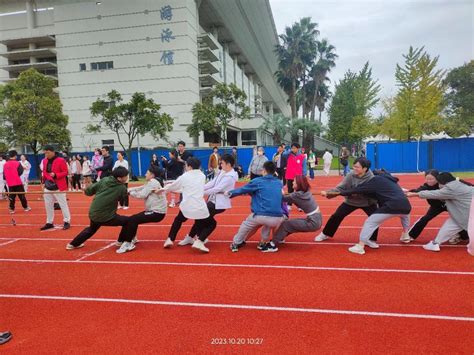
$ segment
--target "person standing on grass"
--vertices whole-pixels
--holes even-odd
[[[309,150],[307,161],[310,179],[313,180],[314,178],[314,168],[316,167],[317,163],[317,158],[312,149]]]
[[[435,239],[423,246],[424,250],[439,252],[441,244],[452,238],[457,234],[464,230],[468,230],[469,211],[473,196],[474,188],[458,180],[450,172],[442,172],[436,177],[440,190],[413,192],[408,192],[406,196],[410,197],[417,196],[424,199],[433,199],[445,201],[446,207],[449,214],[449,218],[444,223],[440,229]]]
[[[325,152],[323,156],[322,157],[324,166],[323,167],[323,171],[327,177],[328,176],[329,176],[331,166],[333,158],[333,156],[329,151],[328,149],[325,149]]]
[[[350,174],[349,159],[350,153],[347,147],[343,146],[341,151],[340,158],[340,162],[343,167],[343,175],[346,176],[349,172]]]
[[[123,216],[117,214],[117,208],[119,200],[124,198],[127,193],[125,184],[128,180],[128,170],[123,167],[119,167],[112,172],[112,176],[108,176],[102,179],[98,182],[90,186],[84,191],[85,195],[90,196],[96,195],[90,206],[89,213],[90,225],[79,233],[66,247],[67,251],[83,247],[85,242],[90,238],[103,226],[121,226],[122,228],[119,240],[125,240],[126,229],[129,217]]]
[[[208,163],[208,171],[211,176],[212,176],[211,179],[215,178],[219,172],[219,167],[220,157],[218,152],[218,148],[219,147],[215,146],[212,153],[209,158]]]
[[[242,195],[249,194],[251,197],[251,214],[242,223],[230,246],[231,252],[238,252],[238,249],[245,245],[246,240],[254,235],[258,229],[262,227],[261,236],[261,240],[257,247],[260,251],[265,246],[269,239],[270,233],[277,229],[283,221],[282,198],[282,182],[275,176],[276,168],[274,162],[268,161],[264,163],[262,176],[251,181],[246,185],[240,188],[228,191],[224,194],[232,198]]]
[[[21,176],[21,180],[22,180],[25,192],[29,191],[28,190],[29,176],[31,168],[31,165],[27,159],[25,155],[21,155],[20,158],[20,164],[21,164],[23,168],[23,172]]]
[[[161,221],[165,218],[167,210],[167,202],[164,194],[157,194],[153,192],[157,189],[161,189],[164,185],[163,180],[163,171],[158,167],[151,164],[146,173],[145,178],[147,182],[142,186],[128,189],[129,195],[135,198],[145,200],[145,211],[130,216],[125,232],[120,234],[117,244],[121,247],[115,251],[120,254],[135,249],[135,246],[138,241],[136,237],[138,227],[140,224],[153,223],[157,223]]]
[[[111,155],[110,154],[110,148],[107,146],[103,146],[101,150],[102,155],[103,159],[103,163],[102,166],[96,168],[96,172],[100,172],[100,179],[107,177],[112,175],[113,165],[113,159]]]
[[[253,156],[249,165],[248,172],[248,176],[249,176],[251,180],[262,176],[264,169],[263,170],[264,163],[269,160],[268,159],[265,155],[264,149],[261,145],[257,149],[257,153]]]
[[[200,170],[201,164],[197,158],[189,157],[186,163],[186,172],[178,178],[172,183],[157,191],[157,193],[162,193],[168,191],[182,192],[183,199],[179,206],[180,211],[174,220],[169,232],[168,237],[164,244],[164,248],[168,248],[172,247],[182,224],[189,219],[194,219],[194,226],[198,232],[199,236],[208,234],[211,227],[208,222],[209,212],[204,199],[204,188],[206,177]],[[205,252],[209,251],[200,239],[196,239],[193,243],[192,247]]]
[[[261,250],[263,252],[277,252],[279,244],[290,234],[298,232],[312,232],[318,230],[322,225],[322,216],[319,207],[314,198],[310,190],[310,185],[306,177],[298,174],[293,181],[294,193],[283,195],[283,202],[289,203],[289,202],[293,203],[306,214],[306,218],[297,218],[284,220],[274,234],[271,242],[267,243]]]
[[[86,154],[83,158],[82,169],[83,183],[83,187],[84,189],[91,185],[92,181],[91,176],[92,175],[91,162]]]
[[[65,160],[57,155],[53,146],[48,145],[43,148],[45,157],[42,161],[43,170],[42,171],[42,178],[44,182],[45,193],[43,197],[46,211],[46,224],[39,229],[43,231],[46,230],[54,229],[54,217],[55,203],[58,203],[63,215],[63,229],[66,230],[70,228],[71,216],[67,201],[66,192],[68,188],[67,185],[68,167]]]
[[[182,170],[181,163],[177,161],[178,153],[175,149],[171,149],[168,154],[169,154],[169,159],[166,159],[166,157],[162,156],[162,163],[165,170],[165,184],[171,184],[182,175]],[[169,207],[173,208],[176,206],[175,193],[170,191],[170,202]]]
[[[117,159],[115,162],[112,170],[114,170],[119,167],[123,167],[128,170],[129,170],[129,166],[128,162],[125,158],[125,153],[123,152],[118,152],[117,155]],[[128,195],[129,194],[125,195],[123,199],[119,201],[119,209],[122,208],[126,211],[129,207],[129,199]],[[126,183],[125,182],[125,186],[128,190],[128,179]]]
[[[315,237],[315,242],[321,242],[333,237],[344,219],[353,212],[358,209],[362,209],[368,216],[372,215],[377,209],[377,201],[375,197],[363,195],[347,195],[345,200],[330,217],[323,230],[319,235]],[[343,181],[333,189],[326,191],[321,191],[321,195],[327,197],[329,192],[341,192],[347,190],[353,189],[362,184],[372,179],[374,175],[370,169],[371,162],[365,158],[359,158],[354,161],[353,167],[353,171],[344,177]],[[377,241],[378,229],[376,229],[370,239],[372,241]]]
[[[409,243],[416,240],[428,223],[434,218],[440,214],[447,211],[445,201],[437,199],[426,199],[430,207],[429,208],[425,215],[418,219],[410,229],[407,235],[403,235],[400,241],[403,243]],[[408,192],[415,193],[423,191],[430,191],[439,190],[439,185],[436,179],[440,173],[436,170],[432,169],[425,172],[425,183],[417,188],[409,190]],[[459,238],[468,239],[467,231],[461,231],[453,241],[459,242]]]
[[[362,194],[372,196],[376,198],[379,206],[366,220],[360,233],[359,243],[349,248],[350,252],[363,255],[365,252],[365,244],[374,250],[380,247],[377,243],[369,239],[382,223],[392,218],[399,218],[402,224],[403,232],[407,234],[409,229],[411,205],[398,183],[398,179],[382,169],[376,172],[374,177],[352,189],[344,190],[337,192],[328,192],[328,196],[332,195],[335,196],[339,194],[343,196],[348,196],[358,194]]]
[[[291,151],[287,159],[286,173],[285,178],[286,178],[287,188],[288,193],[290,194],[294,191],[293,186],[293,181],[296,175],[305,175],[305,164],[306,164],[304,155],[299,152],[301,146],[297,143],[293,143],[291,146]],[[291,206],[291,202],[287,205]]]
[[[5,164],[3,173],[6,184],[9,193],[9,210],[10,214],[15,213],[15,205],[16,195],[20,200],[21,204],[25,211],[28,212],[32,209],[28,205],[22,180],[21,181],[21,176],[23,172],[23,168],[19,161],[17,161],[17,153],[15,150],[11,150],[8,155],[9,159]]]
[[[4,168],[6,161],[6,157],[2,154],[0,154],[0,200],[4,200],[5,185],[4,172]]]
[[[178,245],[183,246],[194,243],[197,237],[203,244],[206,244],[208,236],[215,230],[217,223],[214,217],[216,215],[222,213],[231,208],[231,202],[229,197],[223,194],[224,192],[229,191],[235,188],[235,185],[238,180],[238,175],[234,168],[234,158],[228,154],[224,154],[221,159],[221,169],[218,175],[204,186],[204,195],[209,196],[207,203],[207,207],[210,215],[207,219],[206,224],[209,227],[203,231],[198,230],[197,226],[193,226],[190,232]],[[209,252],[208,248],[201,248],[202,251]]]

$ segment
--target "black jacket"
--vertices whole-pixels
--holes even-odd
[[[102,171],[101,178],[101,179],[105,177],[110,176],[112,175],[113,161],[113,159],[111,155],[107,155],[109,156],[104,156],[103,162],[103,166],[96,169],[98,171]]]
[[[445,204],[445,202],[441,200],[437,200],[429,199],[427,201],[431,207],[435,208],[440,210],[447,211]],[[409,190],[411,192],[429,191],[434,190],[439,190],[439,186],[440,185],[436,184],[433,186],[431,186],[425,183],[417,188]]]
[[[401,188],[398,184],[398,179],[387,173],[374,176],[372,179],[361,184],[355,188],[347,190],[341,192],[341,195],[346,196],[354,194],[362,194],[375,197],[377,200],[379,208],[373,213],[396,214],[409,214],[411,210],[410,202]]]
[[[182,164],[175,159],[171,159],[166,161],[165,162],[164,160],[162,164],[166,171],[166,180],[175,180],[180,176],[182,175],[182,168],[183,170]]]

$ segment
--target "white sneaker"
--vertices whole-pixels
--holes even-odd
[[[129,208],[129,206],[124,206],[122,207],[124,210],[128,210]]]
[[[170,208],[173,208],[177,205],[173,202],[171,202],[169,205]]]
[[[400,238],[400,242],[405,243],[409,243],[413,241],[414,240],[413,238],[409,236],[408,232],[404,232],[404,234],[403,232]]]
[[[455,245],[460,243],[461,242],[461,238],[460,238],[459,234],[456,234],[455,236],[449,239],[448,243],[452,245]]]
[[[356,244],[352,247],[348,248],[348,249],[350,252],[362,255],[366,254],[365,253],[365,251],[364,246],[359,245],[361,244]]]
[[[373,249],[377,249],[381,247],[374,241],[368,240],[364,242],[366,243],[365,244],[369,247]]]
[[[113,244],[118,247],[122,246],[123,242],[122,242],[117,241]]]
[[[28,212],[32,210],[31,207],[28,207],[23,210],[26,212]]]
[[[186,235],[183,240],[181,240],[178,244],[179,246],[183,246],[193,244],[195,240],[193,239],[195,238],[193,238],[188,235]]]
[[[135,237],[132,239],[132,243],[135,244],[139,243],[139,239],[138,241],[137,237]]]
[[[329,239],[329,237],[325,235],[321,232],[318,236],[316,236],[314,240],[317,242],[319,242]]]
[[[75,246],[71,244],[67,244],[66,248],[67,250],[71,250],[80,248],[84,247],[84,243],[82,244],[78,245],[80,246]]]
[[[118,206],[117,209],[122,209],[122,206]]]
[[[423,249],[430,251],[438,252],[440,251],[440,247],[439,244],[434,243],[434,241],[430,241],[430,242],[424,245],[423,244]]]
[[[169,247],[173,246],[174,242],[169,238],[167,238],[165,242],[163,247],[166,248],[171,248]]]
[[[210,239],[206,238],[203,243],[204,245],[208,243],[210,241],[208,240]]]
[[[209,249],[205,247],[204,243],[201,240],[197,239],[193,242],[192,248],[197,249],[203,252],[208,253],[209,253]]]
[[[128,251],[131,251],[136,248],[134,243],[130,242],[123,242],[120,248],[115,251],[119,254],[124,253]]]

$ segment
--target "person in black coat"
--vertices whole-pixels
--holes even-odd
[[[107,145],[101,148],[103,159],[103,163],[102,167],[100,167],[96,168],[96,171],[102,171],[102,173],[100,176],[101,179],[112,175],[113,164],[114,165],[112,156],[110,154],[110,149]]]

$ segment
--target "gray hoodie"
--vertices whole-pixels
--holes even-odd
[[[145,199],[145,211],[149,212],[153,212],[162,214],[166,214],[167,210],[167,202],[165,194],[157,194],[153,191],[162,187],[160,183],[156,179],[152,179],[144,185],[140,187],[130,189],[130,196],[140,199]]]
[[[450,217],[464,230],[468,229],[469,212],[471,203],[473,197],[474,187],[469,186],[459,181],[455,180],[448,183],[442,188],[438,190],[428,191],[420,191],[418,196],[424,199],[431,199],[444,200]]]
[[[352,172],[345,176],[342,182],[333,189],[328,191],[344,192],[342,191],[353,189],[365,182],[371,180],[374,176],[373,172],[369,169],[366,174],[361,177],[359,177]],[[366,207],[370,205],[375,205],[377,202],[377,200],[363,195],[353,195],[345,197],[345,203],[351,206],[358,207]]]
[[[283,196],[283,201],[286,202],[295,204],[296,206],[300,208],[306,213],[310,213],[316,210],[318,206],[315,200],[312,195],[311,191],[304,192],[302,191],[297,191]]]

